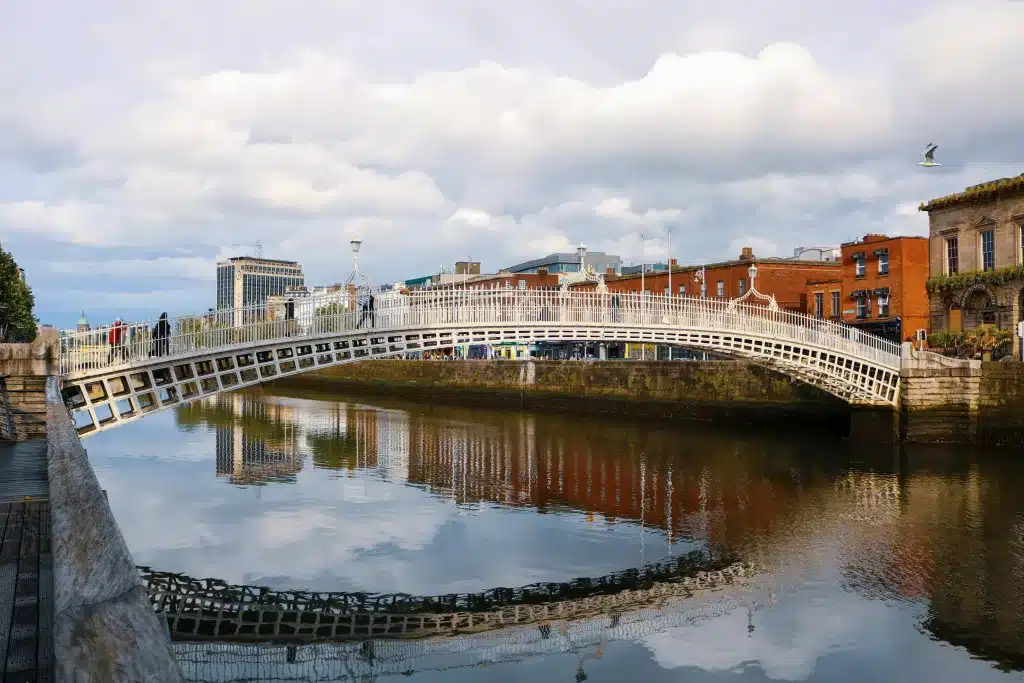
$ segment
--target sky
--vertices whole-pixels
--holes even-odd
[[[530,0],[501,4],[464,0],[289,0],[145,2],[39,0],[0,8],[0,242],[25,268],[42,321],[69,328],[84,309],[93,323],[203,310],[215,304],[215,262],[262,247],[264,256],[301,261],[310,285],[344,281],[351,272],[350,239],[364,240],[359,265],[375,284],[421,276],[470,257],[488,271],[577,245],[621,255],[627,264],[675,257],[685,264],[727,259],[751,245],[758,256],[788,255],[800,245],[834,245],[873,233],[925,235],[928,221],[918,203],[980,182],[1024,173],[1024,41],[1024,2],[1010,0],[825,3],[800,0],[699,2],[688,0]],[[928,142],[939,144],[937,170],[916,165]]]

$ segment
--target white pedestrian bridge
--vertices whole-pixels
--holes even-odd
[[[437,289],[407,292],[390,291],[359,295],[299,315],[275,319],[264,307],[215,311],[158,322],[132,323],[122,329],[120,343],[111,344],[110,330],[62,333],[60,361],[64,392],[83,437],[191,400],[337,364],[475,344],[558,342],[624,342],[672,345],[757,362],[794,379],[820,388],[852,404],[894,407],[899,398],[901,346],[842,324],[779,309],[772,298],[766,306],[747,299],[731,300],[631,293],[488,289]]]

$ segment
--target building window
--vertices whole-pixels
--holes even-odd
[[[887,294],[879,296],[878,301],[878,318],[884,318],[889,316],[889,297]]]
[[[1019,234],[1019,262],[1024,264],[1024,222],[1018,226]]]
[[[831,300],[832,306],[831,311],[833,317],[838,317],[841,315],[840,306],[840,292],[834,290],[831,294]]]
[[[983,271],[989,271],[994,270],[995,255],[994,244],[994,231],[990,230],[986,230],[981,233],[981,244]]]
[[[860,278],[865,277],[866,273],[866,260],[863,258],[856,258],[855,261],[855,277]]]
[[[741,296],[745,294],[746,290],[746,283],[745,279],[741,279],[738,281],[739,295]]]
[[[958,273],[958,264],[959,260],[958,241],[958,237],[951,237],[946,240],[946,266],[947,274],[951,275]]]
[[[814,293],[814,314],[816,318],[823,318],[823,293]]]
[[[724,281],[720,280],[717,283],[717,296],[721,297],[725,297],[725,292]]]
[[[663,293],[667,296],[671,294],[670,289],[668,286],[666,286]]]
[[[863,319],[868,317],[868,301],[867,297],[861,297],[857,299],[857,319]]]
[[[686,296],[687,293],[685,284],[681,285],[679,285],[679,292],[680,296]]]
[[[881,275],[888,275],[889,271],[889,253],[881,253],[878,257],[878,273]]]

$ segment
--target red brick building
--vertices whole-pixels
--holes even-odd
[[[688,296],[701,296],[701,286],[697,274],[703,266],[705,272],[706,296],[710,298],[728,299],[740,297],[750,289],[749,266],[754,263],[757,267],[756,288],[761,293],[775,296],[780,308],[802,312],[807,310],[807,289],[809,280],[821,280],[839,277],[842,265],[835,262],[777,258],[757,258],[749,247],[744,249],[737,260],[703,265],[678,266],[673,259],[671,266],[672,294]],[[625,292],[639,292],[643,281],[643,289],[658,294],[668,293],[669,275],[668,270],[643,275],[636,274],[618,276],[607,274],[605,280],[610,291]],[[594,289],[593,282],[574,286],[581,289]]]
[[[843,279],[840,271],[836,276],[822,279],[813,279],[808,281],[806,297],[807,304],[806,313],[811,316],[838,321],[842,319],[844,303],[843,294]]]
[[[890,237],[878,234],[868,234],[861,240],[842,244],[841,319],[848,324],[893,341],[911,341],[918,329],[930,330],[930,310],[926,285],[929,275],[929,243],[926,237]],[[836,288],[834,282],[809,285],[809,313],[816,314],[814,299],[820,291],[828,289],[830,305]],[[835,314],[829,304],[829,317]]]

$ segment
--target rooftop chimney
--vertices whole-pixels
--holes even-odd
[[[755,259],[753,251],[751,247],[743,247],[739,259],[745,261],[751,261]]]

